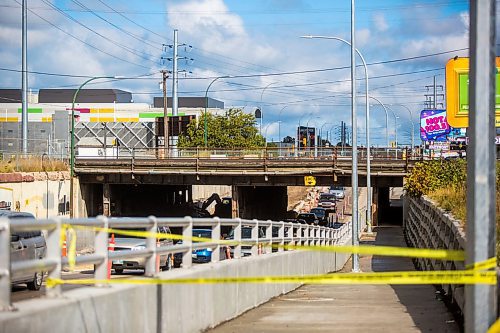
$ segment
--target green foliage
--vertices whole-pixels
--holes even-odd
[[[214,115],[210,113],[201,115],[198,121],[193,121],[189,124],[186,132],[179,136],[178,146],[184,148],[205,147],[204,137],[205,117],[207,122],[207,144],[208,148],[223,148],[227,149],[242,148],[253,148],[262,147],[266,144],[264,137],[258,134],[258,130],[255,126],[256,121],[254,115],[245,113],[240,109],[231,109],[224,115]]]
[[[407,194],[414,197],[418,197],[422,195],[427,194],[440,188],[451,186],[451,187],[464,186],[466,178],[466,160],[462,159],[455,159],[453,160],[435,160],[420,162],[416,164],[412,171],[406,179],[404,187]]]

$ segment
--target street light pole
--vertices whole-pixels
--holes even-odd
[[[262,101],[263,95],[266,89],[273,84],[277,82],[272,82],[270,83],[264,87],[261,93],[260,100],[260,109],[261,113],[260,126],[260,133],[262,136],[262,130],[263,118],[263,114]]]
[[[392,109],[388,106],[387,107],[389,110],[393,115],[395,123],[395,145],[396,149],[398,147],[397,132],[397,119],[399,118]]]
[[[78,94],[83,87],[88,83],[95,80],[100,79],[118,79],[122,77],[110,76],[96,76],[98,77],[93,77],[87,80],[78,87],[74,94],[72,102],[71,113],[71,126],[70,149],[70,217],[74,219],[74,175],[75,153],[75,134],[74,136],[75,128],[75,119],[74,117],[75,105]],[[106,141],[105,144],[106,147]]]
[[[205,101],[204,120],[204,140],[205,148],[208,148],[208,128],[207,130],[208,124],[207,114],[208,98],[208,92],[213,83],[219,79],[225,78],[229,78],[231,76],[221,76],[214,78],[208,86],[205,93]]]
[[[371,192],[371,159],[370,126],[370,117],[369,94],[369,79],[366,61],[360,51],[356,48],[348,41],[342,38],[331,36],[310,36],[301,36],[302,38],[317,39],[331,39],[335,40],[340,41],[350,46],[357,53],[363,64],[365,77],[365,103],[366,135],[366,146],[367,161],[366,159],[367,177],[366,179],[367,183],[367,232],[372,233],[371,216],[372,197]],[[354,23],[354,1],[352,4],[352,19]],[[353,80],[356,78],[352,78]]]
[[[278,127],[279,145],[279,155],[281,156],[282,145],[281,134],[281,119],[280,121],[282,111],[289,106],[284,106],[280,111],[278,115]]]
[[[379,103],[383,108],[385,112],[386,118],[386,146],[388,149],[389,145],[389,141],[388,126],[388,111],[385,105],[379,99],[372,96],[369,96],[369,98],[371,98]]]
[[[414,140],[415,124],[413,118],[413,114],[410,108],[403,104],[396,104],[404,108],[409,112],[410,116],[410,121],[412,126],[411,139],[411,149],[413,152],[414,146]]]

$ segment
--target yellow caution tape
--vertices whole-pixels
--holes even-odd
[[[143,285],[160,284],[223,284],[230,283],[275,284],[279,283],[282,284],[296,283],[303,284],[390,284],[394,285],[409,284],[479,284],[496,285],[497,281],[497,277],[496,272],[492,271],[483,272],[466,270],[467,271],[422,271],[410,272],[406,271],[394,272],[341,273],[331,274],[296,276],[267,276],[245,277],[200,278],[184,278],[166,279],[152,278],[136,279],[112,279],[108,280],[90,279],[83,279],[67,280],[48,278],[46,282],[48,287],[51,288],[57,285],[67,284],[76,285],[99,284],[107,285],[112,284],[139,284]]]
[[[487,270],[492,269],[497,267],[497,262],[496,257],[493,257],[491,258],[481,262],[479,262],[472,264],[466,265],[466,269],[473,270]]]
[[[68,249],[68,261],[69,267],[71,271],[74,270],[76,263],[76,240],[77,236],[76,232],[71,225],[66,224],[62,226],[60,241],[60,246],[62,249],[63,245],[63,244],[66,240],[66,235],[68,231],[70,234],[70,243]]]
[[[487,333],[500,333],[500,319],[499,319],[488,329]]]
[[[323,246],[311,245],[313,246],[297,245],[284,245],[274,244],[269,247],[276,248],[283,248],[293,250],[321,251],[326,252],[348,253],[370,255],[391,256],[445,260],[464,261],[465,257],[464,251],[458,250],[430,249],[422,249],[402,247],[376,246],[365,245],[355,246],[343,245]],[[76,226],[76,225],[72,228],[83,229],[91,229],[96,231],[112,233],[119,235],[138,237],[142,238],[151,237],[159,239],[166,239],[179,240],[190,239],[194,242],[209,242],[227,246],[239,245],[237,241],[233,240],[214,240],[210,238],[192,237],[186,237],[179,235],[141,231],[96,227]],[[239,244],[243,246],[251,246],[256,244],[254,243],[242,241]],[[258,244],[266,244],[264,241]]]

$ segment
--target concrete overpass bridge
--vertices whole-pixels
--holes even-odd
[[[159,207],[171,207],[190,202],[192,187],[196,185],[232,185],[232,205],[230,217],[273,219],[279,220],[285,218],[287,213],[287,186],[305,186],[305,176],[313,176],[315,186],[329,186],[334,185],[350,187],[351,181],[351,150],[336,147],[316,151],[301,151],[296,154],[278,148],[253,150],[179,150],[166,153],[163,149],[138,150],[126,155],[126,152],[117,153],[113,156],[80,156],[76,159],[75,172],[79,179],[82,194],[90,216],[96,216],[100,214],[119,216],[146,216],[152,214],[160,216],[171,216],[176,212],[159,210]],[[373,149],[371,164],[372,185],[374,190],[374,212],[379,212],[371,220],[376,221],[378,215],[382,215],[389,206],[389,187],[402,187],[404,177],[407,173],[421,157],[411,153],[405,149]],[[359,186],[366,186],[366,151],[359,149]]]

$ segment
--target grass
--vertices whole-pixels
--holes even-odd
[[[438,205],[440,207],[446,211],[450,212],[455,218],[459,220],[465,231],[467,225],[466,220],[466,189],[464,185],[459,186],[449,186],[435,190],[428,194],[430,198],[434,200]],[[496,249],[498,262],[500,263],[500,192],[497,188],[496,201],[496,228],[497,236]]]
[[[430,193],[429,192],[429,197],[435,201],[438,205],[440,207],[446,211],[450,212],[456,219],[460,220],[462,227],[465,227],[466,215],[466,192],[464,186],[447,186],[449,187],[441,188],[437,189]]]
[[[24,158],[16,157],[9,159],[5,159],[4,155],[4,159],[0,160],[0,173],[27,172],[39,172],[64,171],[68,171],[69,167],[63,160],[44,158],[42,162],[42,157],[26,157]]]

